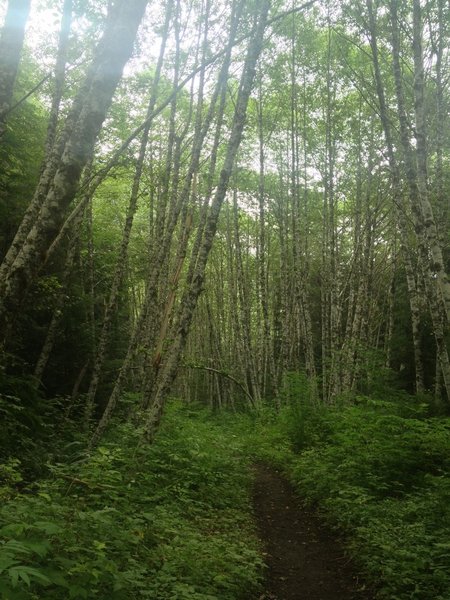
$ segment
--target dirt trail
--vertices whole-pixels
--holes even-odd
[[[364,586],[353,570],[348,557],[334,535],[322,525],[315,514],[304,507],[284,477],[277,470],[258,464],[255,469],[254,505],[261,538],[266,545],[268,571],[264,591],[257,600],[369,600],[374,597]]]

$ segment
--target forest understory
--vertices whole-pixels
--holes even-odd
[[[4,600],[76,598],[230,600],[290,600],[340,598],[449,600],[448,535],[450,514],[448,504],[450,427],[425,415],[414,399],[372,400],[316,414],[300,394],[279,412],[265,406],[256,413],[212,413],[209,409],[172,400],[157,438],[151,446],[142,443],[142,428],[133,424],[116,424],[98,449],[87,454],[81,441],[65,444],[47,465],[45,476],[33,482],[26,481],[17,460],[4,464],[0,517],[1,551],[0,591]]]
[[[3,0],[0,7],[0,595],[5,600],[115,599],[194,600],[271,600],[351,598],[386,600],[450,600],[450,5],[444,0],[64,0]]]

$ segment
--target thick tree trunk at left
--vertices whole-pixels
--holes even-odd
[[[132,187],[120,246],[108,301],[106,305],[102,327],[93,363],[91,378],[86,400],[86,419],[88,424],[93,413],[95,396],[100,379],[102,369],[105,361],[112,323],[119,295],[120,288],[124,279],[128,254],[128,250],[134,218],[137,208],[142,176],[152,122],[151,116],[155,107],[158,89],[166,46],[172,10],[172,2],[167,5],[163,36],[159,56],[152,85],[147,111],[146,125],[143,132],[140,144],[140,148],[134,174]]]
[[[123,68],[131,54],[138,27],[143,16],[148,0],[122,0],[116,4],[109,16],[104,34],[98,45],[82,91],[81,109],[68,138],[38,217],[10,268],[0,283],[0,326],[7,324],[11,315],[18,311],[23,297],[35,279],[39,270],[45,262],[47,251],[62,225],[66,210],[77,192],[82,171],[92,155],[95,143],[110,105],[116,87],[121,77]]]
[[[25,32],[25,28],[29,13],[31,0],[9,0],[5,22],[0,37],[0,138],[5,130],[5,123],[8,111],[10,108],[14,85],[16,78],[24,40]]]
[[[32,199],[28,205],[19,227],[0,267],[0,282],[8,272],[38,216],[40,209],[48,191],[52,179],[56,171],[64,147],[65,137],[57,140],[56,136],[61,102],[63,95],[65,81],[67,53],[72,15],[72,0],[64,0],[60,34],[54,72],[52,101],[47,128],[47,135],[45,143],[45,158],[41,168],[39,184],[35,190]],[[66,126],[66,137],[69,133],[69,128]],[[75,117],[75,111],[72,109],[72,117]]]

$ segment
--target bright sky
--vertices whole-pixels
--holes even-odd
[[[25,42],[35,55],[39,57],[40,65],[45,71],[52,67],[54,60],[54,51],[52,51],[57,45],[59,32],[61,23],[61,15],[63,0],[56,2],[52,2],[48,0],[32,0],[30,14],[27,24]],[[153,32],[146,30],[146,39],[148,39],[145,50],[146,56],[157,59],[159,51],[159,41],[154,38]],[[89,21],[85,18],[78,18],[72,21],[71,31],[82,35],[83,31],[89,27]],[[4,26],[3,25],[8,3],[7,0],[0,0],[0,27]],[[155,8],[150,7],[150,12],[156,12],[159,7]]]

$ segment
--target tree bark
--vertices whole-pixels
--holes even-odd
[[[398,115],[400,127],[400,136],[404,158],[406,179],[408,184],[410,201],[413,213],[418,244],[424,246],[424,252],[430,252],[432,261],[428,269],[431,276],[436,275],[440,290],[440,296],[448,322],[450,322],[450,282],[446,272],[440,243],[432,208],[428,197],[426,167],[426,145],[422,48],[421,11],[418,0],[414,0],[413,9],[414,90],[414,108],[416,123],[416,149],[415,156],[409,137],[409,129],[403,87],[400,59],[400,42],[398,8],[397,0],[392,0],[390,4],[391,23],[392,27],[393,67],[397,100]]]
[[[62,318],[65,301],[67,297],[67,292],[68,280],[71,272],[72,272],[79,239],[79,230],[82,221],[83,213],[81,213],[76,223],[74,223],[74,230],[70,240],[63,272],[56,301],[56,305],[53,310],[52,318],[48,327],[47,334],[38,359],[36,363],[33,375],[36,381],[36,388],[40,385],[42,376],[52,352],[57,336]]]
[[[414,266],[412,257],[413,251],[408,241],[409,238],[405,204],[402,196],[400,172],[395,154],[390,121],[379,61],[377,27],[372,0],[367,0],[367,6],[369,18],[369,34],[378,100],[380,117],[387,147],[387,152],[393,186],[393,198],[400,234],[400,243],[404,261],[411,315],[412,338],[414,353],[415,375],[415,386],[417,392],[422,392],[424,385],[423,366],[420,333],[420,321],[421,317],[420,298],[418,293]]]
[[[16,257],[7,274],[0,283],[0,329],[4,329],[11,315],[19,310],[22,300],[30,286],[36,279],[39,269],[45,261],[47,250],[60,229],[67,209],[78,190],[81,173],[92,154],[95,143],[110,105],[124,66],[131,54],[138,27],[143,16],[148,0],[136,0],[132,2],[122,0],[114,6],[108,19],[104,34],[97,46],[91,66],[87,75],[82,97],[74,105],[81,104],[81,109],[64,147],[57,169],[53,177],[38,217]]]
[[[18,70],[25,36],[25,27],[28,19],[31,2],[31,0],[9,0],[5,21],[0,36],[0,140],[6,129],[6,121],[9,109],[10,109],[14,86]]]
[[[153,113],[156,102],[163,61],[167,42],[170,21],[172,16],[173,0],[167,6],[160,51],[153,79],[151,92],[147,110],[146,126],[143,131],[133,179],[132,187],[120,246],[110,292],[104,315],[103,322],[93,363],[90,383],[86,399],[86,421],[89,422],[93,412],[95,396],[106,355],[107,346],[120,288],[124,279],[129,245],[134,217],[137,207],[141,180],[152,121],[149,117]]]
[[[270,0],[263,0],[258,7],[257,20],[253,36],[250,40],[243,72],[240,83],[230,136],[227,146],[226,155],[204,232],[203,240],[197,260],[195,275],[191,285],[186,291],[181,301],[179,318],[174,340],[158,381],[154,402],[148,413],[145,426],[147,440],[152,441],[161,419],[167,394],[177,373],[181,354],[184,347],[198,299],[202,289],[207,261],[212,245],[217,227],[217,223],[223,201],[226,194],[231,173],[240,144],[245,123],[247,107],[255,76],[256,64],[262,49],[264,33],[270,4]]]

